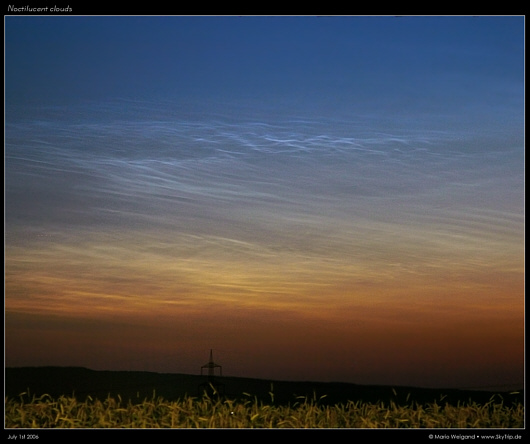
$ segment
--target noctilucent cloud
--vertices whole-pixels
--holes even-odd
[[[436,387],[516,387],[524,382],[524,17],[5,17],[5,366],[76,365],[102,370],[139,370],[198,374],[211,348],[226,375],[287,380],[309,380]]]

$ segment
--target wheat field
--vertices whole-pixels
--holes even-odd
[[[350,428],[354,429],[381,428],[524,428],[524,408],[523,404],[506,405],[500,400],[492,399],[487,403],[481,405],[474,403],[454,405],[444,404],[443,400],[425,405],[411,404],[407,406],[401,406],[394,403],[366,403],[350,401],[344,404],[330,405],[320,405],[319,400],[302,397],[291,405],[275,405],[271,394],[271,404],[260,402],[249,394],[247,400],[230,400],[211,397],[187,397],[177,401],[169,401],[155,395],[140,402],[123,401],[120,396],[101,400],[88,397],[83,402],[74,397],[62,396],[55,399],[48,395],[28,398],[24,392],[17,398],[5,398],[5,428],[143,428],[293,428]]]

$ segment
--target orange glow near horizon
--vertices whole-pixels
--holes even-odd
[[[229,351],[227,358],[235,358],[234,375],[273,378],[342,380],[384,384],[381,368],[395,368],[395,381],[413,382],[419,373],[425,381],[453,383],[443,374],[467,361],[470,368],[466,385],[472,385],[474,364],[489,367],[493,374],[503,369],[512,374],[522,361],[524,317],[523,302],[524,272],[506,264],[505,270],[468,260],[460,255],[456,269],[440,254],[441,260],[413,268],[404,264],[392,264],[395,253],[391,250],[379,257],[381,267],[342,259],[331,254],[299,257],[287,250],[276,255],[258,245],[235,244],[228,250],[229,239],[194,238],[196,250],[204,253],[182,257],[155,253],[139,244],[108,247],[91,239],[87,244],[51,244],[30,254],[24,249],[7,251],[6,282],[7,366],[24,366],[30,337],[37,333],[39,340],[33,343],[31,356],[44,364],[77,364],[102,369],[120,367],[158,371],[194,372],[193,363],[200,362],[200,352],[211,346]],[[320,365],[313,370],[308,358],[313,350]],[[181,240],[165,247],[185,249],[186,243]],[[178,362],[179,353],[183,353],[188,362]],[[255,351],[251,359],[247,356],[249,348]],[[129,242],[142,237],[136,232]]]
[[[524,17],[6,17],[5,48],[5,366],[65,365],[105,370],[146,370],[158,372],[199,373],[211,350],[227,376],[444,387],[520,386],[524,381],[525,214]]]

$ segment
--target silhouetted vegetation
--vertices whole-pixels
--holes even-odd
[[[222,377],[222,381],[227,393],[217,393],[213,385],[210,391],[198,392],[198,388],[204,387],[204,378],[193,375],[128,372],[94,371],[83,368],[42,367],[38,368],[6,368],[6,427],[60,428],[64,427],[103,428],[180,428],[380,428],[411,427],[415,428],[478,427],[518,428],[524,426],[523,392],[499,393],[471,391],[427,389],[408,387],[362,386],[353,384],[333,383],[272,381],[243,378]]]

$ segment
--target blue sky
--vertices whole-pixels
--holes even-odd
[[[5,17],[6,167],[6,365],[83,365],[91,368],[197,372],[211,347],[232,375],[284,379],[340,380],[363,383],[465,386],[521,383],[523,374],[524,212],[524,17]]]
[[[390,111],[406,111],[412,106],[441,113],[451,113],[471,104],[497,104],[496,94],[512,94],[520,103],[523,71],[523,17],[122,17],[9,17],[6,21],[6,34],[10,43],[6,48],[7,96],[70,102],[82,99],[118,97],[139,98],[166,97],[198,99],[287,101],[317,108],[321,106],[350,110],[353,105],[377,106]]]

